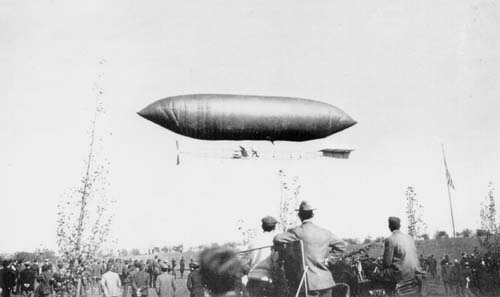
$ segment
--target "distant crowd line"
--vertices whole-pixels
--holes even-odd
[[[53,297],[76,296],[76,290],[79,290],[80,296],[118,296],[125,297],[130,296],[135,297],[148,295],[149,287],[156,290],[160,297],[159,286],[163,285],[165,290],[165,284],[161,283],[161,275],[168,275],[167,288],[170,294],[164,296],[171,296],[176,291],[174,280],[178,278],[183,279],[186,271],[186,262],[183,256],[177,264],[176,259],[166,260],[156,256],[145,261],[136,259],[123,260],[119,258],[113,259],[99,259],[80,262],[76,269],[71,270],[70,263],[63,261],[52,261],[48,259],[40,262],[36,259],[32,262],[21,260],[3,260],[0,270],[0,286],[2,297],[8,297],[12,295],[21,295],[25,297]],[[190,272],[195,270],[200,266],[191,258],[187,265]],[[186,283],[188,289],[192,289],[193,285],[189,276]],[[114,283],[110,283],[109,274],[113,273],[111,279]]]

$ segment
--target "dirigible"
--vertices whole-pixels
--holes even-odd
[[[189,137],[202,140],[258,140],[281,141],[293,141],[298,142],[324,138],[357,124],[347,113],[336,107],[326,103],[308,99],[285,97],[240,95],[218,94],[193,94],[169,97],[156,101],[138,112],[139,115],[159,125],[176,133]]]

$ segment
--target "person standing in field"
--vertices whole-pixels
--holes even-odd
[[[106,269],[107,270],[102,276],[100,283],[104,297],[119,297],[121,294],[121,289],[120,291],[121,285],[120,276],[115,272],[111,270],[113,270],[113,266],[112,262],[108,262]]]
[[[437,274],[437,261],[434,255],[430,255],[427,261],[428,262],[428,266],[430,274],[431,274],[432,278],[435,278]]]
[[[153,286],[156,286],[156,282],[157,278],[161,273],[160,260],[158,259],[158,255],[155,255],[155,257],[153,261]]]
[[[161,270],[161,274],[157,277],[155,285],[156,292],[158,296],[159,297],[175,297],[176,288],[175,283],[173,278],[168,272],[169,268],[168,265],[161,264],[160,267]]]
[[[190,264],[191,268],[191,272],[188,274],[187,279],[187,283],[186,283],[188,291],[190,292],[190,297],[204,297],[205,295],[205,291],[203,282],[202,277],[200,273],[199,268],[200,267],[198,263],[192,260]]]
[[[31,269],[31,267],[30,262],[26,262],[25,265],[25,269],[21,271],[19,280],[21,287],[20,293],[21,292],[23,296],[27,297],[31,297],[33,295],[35,284],[35,279],[36,275],[34,270]]]
[[[275,229],[277,221],[274,217],[267,216],[261,219],[262,233],[251,241],[248,246],[248,250],[253,250],[250,255],[248,278],[248,282],[246,286],[250,297],[265,296],[274,296],[273,281],[273,269],[277,261],[277,253],[272,251],[273,239],[276,234]]]
[[[126,297],[129,289],[131,289],[133,276],[137,273],[138,269],[135,264],[131,260],[127,263],[129,264],[124,267],[123,275],[122,273],[122,278],[124,279],[123,284],[123,288],[122,297]],[[133,292],[131,292],[131,295],[133,295]]]
[[[172,257],[171,264],[172,262],[171,267],[171,271],[172,269],[171,273],[175,280],[176,278],[176,270],[175,272],[176,264],[176,260],[173,258]]]
[[[462,266],[458,259],[455,259],[453,265],[450,270],[450,276],[452,288],[453,288],[454,296],[460,297],[464,297],[465,284],[466,282],[465,277],[463,273]]]
[[[335,284],[332,275],[327,266],[328,260],[335,257],[335,252],[344,252],[346,248],[346,242],[337,237],[330,231],[320,227],[313,223],[314,209],[307,201],[302,201],[298,210],[298,215],[302,223],[301,225],[291,229],[284,233],[276,235],[273,240],[275,247],[279,249],[285,244],[301,240],[303,244],[306,269],[306,277],[308,292],[308,296],[328,297],[332,296],[332,289]]]
[[[185,261],[183,256],[182,255],[180,262],[179,263],[180,277],[182,280],[183,276],[185,269]]]
[[[441,269],[441,276],[446,296],[450,296],[450,294],[454,294],[453,291],[451,284],[451,273],[450,275],[451,264],[449,258],[449,257],[446,253],[440,263]]]
[[[94,292],[94,289],[97,289],[99,297],[101,295],[101,291],[99,290],[100,282],[101,278],[102,278],[103,270],[100,259],[99,261],[95,261],[93,265],[92,266],[92,278],[93,282],[91,291]]]
[[[44,297],[48,296],[53,293],[52,292],[52,287],[53,277],[52,268],[50,264],[46,264],[42,266],[42,273],[39,277],[39,284],[36,290],[36,294],[34,294],[38,297]]]
[[[191,258],[189,263],[189,267],[190,271],[193,271],[193,265],[194,261],[193,258]]]
[[[132,296],[135,297],[147,296],[149,295],[148,291],[149,281],[149,274],[145,272],[145,267],[144,263],[139,263],[139,271],[138,271],[133,275],[132,282],[133,291],[132,292]]]
[[[2,297],[10,297],[11,291],[15,284],[15,279],[16,275],[15,274],[9,267],[9,261],[7,260],[3,260],[2,263],[2,267],[0,270],[0,287],[2,291]]]

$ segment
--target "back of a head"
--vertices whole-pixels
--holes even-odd
[[[312,218],[314,217],[314,213],[313,210],[303,210],[298,212],[298,215],[301,221],[307,220]]]
[[[233,251],[227,248],[217,247],[206,249],[200,254],[200,271],[203,281],[211,292],[216,295],[223,294],[234,290],[239,279],[241,278],[243,266]]]
[[[399,230],[401,226],[400,219],[398,217],[394,217],[392,216],[388,218],[389,229],[390,229],[392,233],[392,231]]]

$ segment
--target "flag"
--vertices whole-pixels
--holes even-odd
[[[454,191],[455,189],[454,185],[449,171],[446,164],[446,162],[445,160],[446,174],[447,182],[450,188],[451,187]]]
[[[455,190],[454,184],[447,166],[447,162],[446,161],[444,151],[444,146],[443,148],[443,157],[446,173],[446,177],[448,185],[448,186],[454,190]]]

